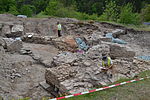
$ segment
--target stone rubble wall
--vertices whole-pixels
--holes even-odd
[[[134,64],[135,59],[134,58],[134,52],[129,49],[125,46],[116,45],[118,46],[114,49],[117,49],[122,50],[123,53],[119,55],[116,55],[115,57],[120,59],[115,59],[113,60],[113,64],[114,66],[112,70],[108,71],[108,73],[103,72],[101,69],[102,65],[101,64],[101,60],[102,56],[101,55],[102,53],[111,54],[111,46],[117,44],[109,43],[104,43],[100,45],[96,45],[91,48],[86,52],[83,54],[77,53],[65,52],[61,53],[55,57],[54,58],[52,62],[51,68],[47,69],[45,75],[46,82],[49,84],[52,84],[56,86],[59,90],[58,94],[59,93],[64,93],[73,94],[78,92],[82,92],[90,89],[96,86],[100,85],[104,85],[109,84],[121,78],[126,78],[133,77],[139,73],[140,72],[148,69],[149,65],[148,64],[144,65],[144,66],[143,70],[140,65],[139,67],[139,64]],[[116,54],[119,52],[114,50],[114,51]],[[130,60],[129,57],[125,55],[130,55]],[[112,74],[112,77],[108,76]]]

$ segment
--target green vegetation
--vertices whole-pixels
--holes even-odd
[[[137,13],[133,13],[133,5],[132,4],[128,4],[124,6],[123,7],[121,10],[120,17],[119,18],[119,22],[125,24],[138,24],[139,18]]]
[[[116,87],[108,89],[101,91],[91,93],[87,94],[74,97],[73,97],[66,99],[62,99],[65,100],[149,100],[150,96],[150,87],[149,82],[150,84],[150,79],[146,79],[146,80],[139,81],[131,83]],[[138,75],[138,78],[150,76],[150,70],[143,72]],[[112,84],[114,84],[119,83],[130,80],[132,79],[121,79],[116,82]],[[44,97],[40,100],[47,100],[50,98],[46,97]],[[21,100],[30,100],[30,98],[25,98],[23,99],[18,99]]]
[[[102,91],[92,93],[84,95],[79,96],[66,99],[67,100],[149,100],[150,96],[150,87],[149,82],[150,84],[150,79],[145,79],[147,80],[144,80],[132,83],[127,84],[122,86],[117,86],[119,87],[112,88]],[[145,71],[147,72],[143,72],[137,76],[142,77],[150,76],[150,71]],[[114,83],[118,83],[123,82],[128,80],[130,79],[122,79],[116,82]]]
[[[26,15],[30,17],[31,17],[33,12],[32,7],[31,5],[23,5],[20,10],[20,14]]]
[[[0,0],[0,13],[10,13],[15,15],[22,14],[26,15],[29,17],[46,17],[50,16],[57,17],[65,17],[76,18],[80,20],[91,20],[104,21],[108,21],[125,24],[127,25],[130,24],[138,25],[144,22],[150,22],[150,0]]]
[[[116,22],[119,17],[118,14],[119,16],[119,8],[116,4],[115,1],[111,1],[107,3],[106,2],[106,7],[103,13],[100,18],[100,20],[107,21],[115,21]]]
[[[142,9],[141,14],[141,20],[144,21],[148,21],[146,22],[150,21],[150,4],[146,6],[146,7]]]

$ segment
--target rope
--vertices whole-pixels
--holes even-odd
[[[111,88],[123,85],[130,83],[132,83],[137,81],[146,80],[144,79],[149,79],[150,77],[146,77],[144,78],[134,79],[129,81],[121,82],[123,83],[118,83],[113,85],[107,86],[100,88],[87,91],[79,93],[74,94],[61,97],[50,99],[48,100],[58,100],[72,97],[81,95],[88,94],[93,92],[100,91]]]

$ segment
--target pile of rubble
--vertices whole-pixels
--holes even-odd
[[[49,87],[47,87],[47,90],[55,95],[55,96],[65,94],[72,94],[81,92],[86,91],[95,87],[95,86],[102,85],[106,85],[116,81],[117,80],[121,78],[128,78],[133,77],[139,73],[143,71],[148,70],[150,69],[150,62],[145,63],[147,62],[137,59],[135,59],[135,52],[129,47],[125,45],[116,44],[108,42],[105,42],[101,41],[100,44],[94,45],[87,51],[84,53],[79,53],[63,52],[54,57],[50,67],[52,67],[46,70],[45,77],[47,84],[49,84]],[[109,55],[113,58],[113,64],[114,66],[112,71],[109,71],[109,74],[101,70],[102,66],[101,63],[102,53]],[[112,75],[112,77],[109,76]]]
[[[86,51],[88,52],[86,53],[81,55],[80,53],[76,53],[64,52],[54,57],[53,61],[51,65],[52,68],[48,68],[46,71],[45,77],[46,81],[50,86],[50,87],[54,87],[57,88],[57,95],[68,93],[66,94],[72,94],[81,92],[86,91],[95,87],[95,86],[102,85],[106,85],[116,81],[117,80],[121,78],[128,78],[133,77],[139,73],[140,72],[150,69],[150,62],[144,63],[146,62],[142,61],[132,58],[135,56],[133,56],[130,58],[123,56],[122,57],[118,56],[120,58],[118,59],[113,60],[114,66],[113,71],[108,72],[113,75],[110,78],[109,75],[101,70],[101,54],[102,52],[106,52],[110,53],[110,49],[108,45],[100,46],[102,45],[97,45],[97,47],[92,47],[93,50]],[[51,92],[56,90],[50,88],[47,90]],[[128,55],[131,53],[131,51],[125,53]]]
[[[144,32],[134,31],[130,29],[125,28],[121,26],[117,26],[105,23],[93,22],[85,22],[79,21],[75,19],[65,18],[26,19],[17,18],[14,16],[8,17],[0,14],[0,68],[3,70],[0,70],[0,89],[1,87],[0,93],[3,97],[7,98],[8,96],[13,97],[23,96],[22,97],[30,96],[34,99],[38,99],[42,96],[57,96],[67,94],[72,94],[85,91],[93,88],[100,85],[106,85],[116,81],[121,78],[128,78],[136,76],[139,73],[146,70],[150,70],[150,61],[145,61],[136,57],[139,56],[144,56],[150,54],[149,47],[149,32]],[[107,54],[112,58],[113,64],[113,69],[108,71],[107,73],[102,70],[102,62],[101,58],[103,53]],[[62,23],[62,29],[63,37],[57,37],[56,22],[59,21]],[[79,38],[86,44],[88,48],[86,50],[82,50],[77,41],[77,38]],[[125,44],[114,43],[112,37],[118,40],[116,41],[123,40],[127,42]],[[110,32],[111,36],[108,36]],[[43,90],[46,89],[47,91]]]

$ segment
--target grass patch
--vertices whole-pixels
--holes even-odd
[[[87,94],[74,97],[73,97],[66,99],[61,99],[64,100],[150,100],[149,97],[150,99],[150,79],[148,79],[144,80],[135,82],[120,86],[108,89],[101,91],[91,93]],[[143,78],[141,77],[146,78],[144,77],[150,76],[150,70],[143,72],[138,75],[138,78]],[[119,83],[130,80],[132,79],[121,79],[116,82],[112,84],[114,84]],[[47,97],[44,97],[40,100],[48,100],[51,98]],[[18,100],[30,100],[30,98],[26,97],[28,98],[20,99]],[[14,100],[13,98],[12,100]]]
[[[102,21],[100,22],[105,22],[117,25],[123,26],[128,28],[132,28],[139,31],[150,31],[150,25],[141,25],[143,24],[137,25],[130,24],[126,25],[128,24],[123,24],[110,21]]]
[[[136,30],[143,31],[150,31],[150,25],[127,25],[127,27],[132,28]]]
[[[47,18],[51,16],[47,15],[43,12],[40,13],[32,17],[33,18]]]
[[[113,88],[108,89],[103,91],[96,92],[84,95],[79,96],[66,99],[64,100],[149,100],[150,96],[150,79],[146,79],[146,80],[139,81],[137,82],[131,83],[124,85]],[[144,72],[143,72],[138,75],[139,77],[143,77],[150,76],[150,71],[146,71]],[[112,84],[123,82],[128,80],[132,80],[130,79],[122,79],[118,81]]]

